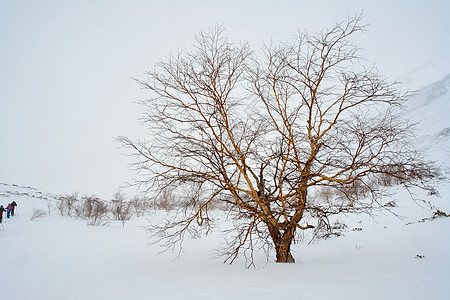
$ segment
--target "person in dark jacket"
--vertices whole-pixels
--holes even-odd
[[[3,212],[7,212],[6,211],[3,206],[2,204],[0,207],[0,223],[2,223],[3,213]]]
[[[11,204],[8,204],[7,209],[6,207],[7,213],[7,218],[10,218],[10,215],[12,208]]]
[[[14,216],[15,206],[16,208],[17,204],[14,200],[11,204],[12,208],[11,213],[12,216]]]

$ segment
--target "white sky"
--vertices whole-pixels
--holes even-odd
[[[378,66],[380,73],[395,79],[414,70],[419,79],[415,87],[433,82],[450,72],[449,56],[450,42],[450,0],[410,1],[329,0],[325,1],[248,1],[242,0],[220,1],[202,0],[144,1],[46,0],[40,1],[0,0],[0,182],[28,185],[50,192],[66,194],[77,191],[83,194],[95,194],[107,199],[112,196],[123,183],[132,179],[133,173],[127,169],[128,158],[123,155],[126,151],[113,139],[118,135],[137,136],[142,132],[138,120],[142,109],[134,102],[146,95],[131,78],[144,78],[143,73],[152,67],[157,60],[193,44],[193,37],[197,31],[222,23],[232,41],[250,40],[256,46],[271,39],[276,41],[289,39],[299,31],[315,32],[363,11],[363,23],[369,23],[368,32],[357,37],[357,44],[364,48],[363,55]]]

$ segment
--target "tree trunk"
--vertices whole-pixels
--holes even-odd
[[[286,241],[282,241],[282,243],[277,247],[276,248],[276,262],[281,263],[295,263],[295,260],[292,255],[290,251],[291,240],[287,241],[286,239]]]
[[[294,263],[295,261],[291,253],[290,248],[292,243],[294,239],[296,228],[303,216],[306,200],[306,188],[300,195],[302,196],[299,202],[299,206],[296,211],[296,212],[285,226],[280,227],[280,223],[275,230],[270,231],[275,247],[276,253],[276,262],[285,263]],[[271,233],[276,231],[277,235]],[[281,233],[282,229],[284,231],[282,235]]]
[[[282,234],[279,226],[270,226],[268,223],[269,227],[269,231],[271,235],[275,248],[276,254],[276,262],[283,263],[294,263],[295,261],[290,251],[290,247],[293,240],[295,229],[287,230]]]

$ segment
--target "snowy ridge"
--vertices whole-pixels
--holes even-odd
[[[443,77],[448,74],[450,67],[450,56],[448,55],[449,49],[444,49],[427,62],[400,76],[397,79],[406,89],[411,90],[416,90],[433,83],[439,81]]]
[[[412,93],[412,96],[408,100],[408,106],[410,107],[410,111],[419,109],[438,101],[443,100],[444,102],[435,105],[431,108],[438,109],[436,108],[448,109],[447,105],[446,107],[441,105],[450,101],[449,97],[450,85],[450,73],[440,80],[424,87]]]
[[[450,139],[449,141],[450,129],[450,74],[444,77],[440,80],[434,83],[428,85],[412,93],[412,96],[409,97],[406,104],[408,108],[407,115],[412,121],[419,122],[417,129],[418,144],[426,150],[433,159],[445,164],[449,161],[450,149]]]
[[[16,199],[21,197],[25,197],[38,198],[44,200],[57,200],[60,196],[50,193],[45,193],[33,187],[27,186],[20,186],[16,184],[9,184],[0,182],[0,198],[12,198]]]

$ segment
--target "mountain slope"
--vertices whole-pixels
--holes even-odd
[[[412,93],[407,102],[408,111],[407,112],[409,118],[415,122],[419,122],[417,128],[418,144],[426,149],[430,156],[435,160],[446,163],[450,160],[450,155],[450,74],[438,81],[428,85]]]

